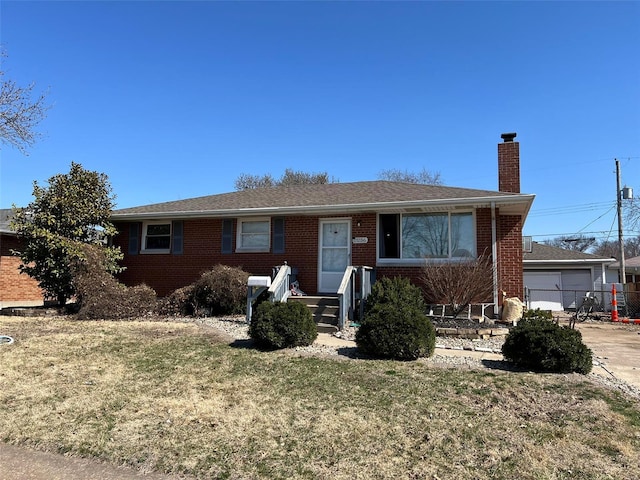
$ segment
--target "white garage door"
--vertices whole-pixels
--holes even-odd
[[[559,272],[524,272],[524,286],[529,289],[529,308],[534,309],[538,308],[542,310],[563,311],[562,282],[562,274]]]
[[[591,270],[568,270],[562,272],[563,303],[565,309],[576,309],[576,300],[578,307],[580,304],[587,291],[592,291]]]

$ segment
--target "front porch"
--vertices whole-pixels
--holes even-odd
[[[372,267],[364,266],[348,266],[343,273],[342,280],[335,294],[317,295],[308,296],[298,294],[293,286],[294,279],[291,267],[285,263],[275,269],[275,274],[273,278],[264,276],[253,276],[249,278],[248,285],[246,321],[251,322],[253,306],[256,299],[266,292],[270,301],[274,302],[297,301],[302,302],[310,308],[319,331],[337,332],[343,329],[351,323],[362,318],[364,310],[364,302],[371,291],[372,284],[375,280],[375,272]]]

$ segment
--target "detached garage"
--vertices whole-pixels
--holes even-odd
[[[525,302],[528,308],[557,311],[563,311],[575,309],[580,303],[586,292],[595,292],[599,299],[603,298],[602,291],[607,265],[616,261],[612,258],[603,258],[596,255],[563,249],[531,241],[531,249],[524,252],[523,270],[525,293]]]

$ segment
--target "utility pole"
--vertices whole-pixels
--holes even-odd
[[[623,231],[622,208],[622,200],[621,177],[619,160],[615,159],[616,166],[617,186],[617,205],[618,227],[618,237],[620,256],[620,282],[622,285],[622,291],[625,292],[626,274],[624,247]]]

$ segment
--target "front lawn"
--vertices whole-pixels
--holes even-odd
[[[190,323],[158,322],[83,322],[66,319],[0,317],[0,333],[15,337],[15,344],[0,347],[0,441],[45,450],[98,458],[114,463],[205,478],[334,479],[609,479],[640,478],[640,402],[602,388],[580,375],[549,375],[433,367],[428,361],[410,362],[329,359],[233,347],[213,330]]]

